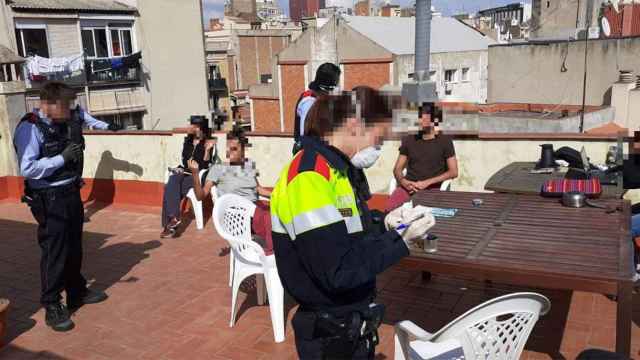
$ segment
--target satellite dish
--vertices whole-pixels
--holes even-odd
[[[603,33],[605,37],[609,37],[611,34],[611,28],[608,19],[605,17],[604,16],[601,20],[601,25],[602,33]]]

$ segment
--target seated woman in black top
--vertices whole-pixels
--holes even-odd
[[[190,126],[184,142],[182,153],[182,165],[171,170],[172,173],[164,189],[162,215],[162,224],[163,230],[160,236],[163,238],[175,235],[177,227],[181,224],[180,213],[180,206],[181,200],[185,197],[189,190],[193,188],[193,180],[192,175],[198,175],[189,173],[188,161],[191,159],[195,160],[199,165],[200,169],[208,169],[211,163],[213,163],[217,157],[213,152],[215,144],[213,139],[207,139],[206,132],[207,124],[203,121],[207,121],[206,118],[192,117]]]

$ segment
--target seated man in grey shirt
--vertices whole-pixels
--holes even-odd
[[[216,186],[217,195],[221,196],[229,193],[238,195],[256,204],[256,209],[252,221],[252,231],[266,241],[263,247],[267,256],[273,254],[273,245],[271,233],[271,220],[269,202],[259,200],[259,196],[270,197],[271,191],[260,186],[257,179],[258,173],[254,162],[245,159],[245,148],[247,141],[239,132],[233,131],[227,134],[227,152],[228,164],[213,165],[210,170],[202,187],[200,180],[194,177],[194,191],[198,200],[202,200],[211,193],[213,186]],[[198,163],[190,160],[189,165],[192,173],[198,173]]]

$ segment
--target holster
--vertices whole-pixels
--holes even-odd
[[[377,330],[381,323],[384,315],[384,305],[380,304],[371,304],[369,308],[359,311],[354,311],[350,313],[342,319],[337,318],[327,312],[316,312],[315,336],[324,339],[324,353],[327,358],[332,359],[348,359],[362,341],[371,341],[370,346],[375,346],[379,344],[379,339]]]
[[[24,194],[21,198],[21,202],[26,203],[29,207],[34,217],[39,224],[43,224],[46,220],[46,207],[44,199],[41,195],[31,189],[25,180]]]

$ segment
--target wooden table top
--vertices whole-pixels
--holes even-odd
[[[429,255],[420,249],[412,249],[410,259],[417,260],[435,261],[456,265],[472,265],[476,268],[488,267],[495,271],[501,269],[551,276],[557,275],[563,278],[581,278],[599,281],[628,281],[632,278],[633,256],[630,229],[630,205],[627,201],[612,199],[602,199],[594,202],[609,206],[619,206],[624,210],[608,214],[602,209],[588,207],[579,209],[563,207],[559,200],[527,195],[455,192],[422,191],[413,196],[414,205],[460,209],[453,218],[437,218],[431,233],[438,237],[438,252]],[[483,199],[481,207],[473,207],[472,199]]]
[[[508,165],[497,172],[488,180],[485,186],[485,190],[493,191],[501,193],[530,194],[530,195],[539,194],[542,186],[546,180],[555,179],[564,179],[565,172],[556,171],[551,174],[531,174],[530,170],[534,169],[536,162],[515,162]],[[623,190],[616,185],[606,185],[602,184],[602,198],[622,198]]]

